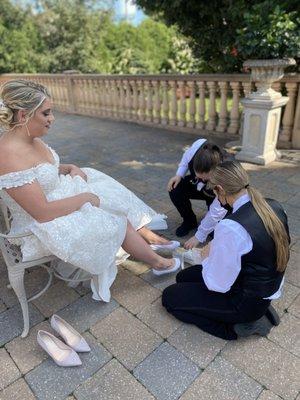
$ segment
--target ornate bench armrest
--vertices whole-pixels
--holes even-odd
[[[8,234],[4,234],[0,232],[0,237],[7,239],[14,239],[21,238],[33,235],[32,233],[17,234],[15,235]]]

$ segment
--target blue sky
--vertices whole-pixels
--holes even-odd
[[[131,22],[135,25],[137,25],[146,17],[142,10],[139,9],[134,5],[132,0],[117,0],[115,6],[115,11],[117,20],[125,18],[126,14],[127,14],[127,20]]]
[[[138,9],[138,8],[135,4],[134,6],[133,0],[109,0],[111,1],[107,1],[108,5],[113,4],[115,12],[116,20],[119,21],[123,19],[127,19],[127,21],[132,23],[133,25],[137,25],[146,18],[146,17],[142,10]],[[32,0],[12,0],[16,3],[23,4],[32,4],[35,2]]]

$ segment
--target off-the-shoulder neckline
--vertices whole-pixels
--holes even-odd
[[[53,162],[48,161],[42,162],[39,163],[29,168],[23,169],[24,170],[12,171],[2,175],[0,175],[0,178],[5,178],[3,177],[9,176],[13,174],[18,174],[32,171],[44,165],[50,165],[54,167],[57,167],[57,164],[54,151],[48,144],[43,142],[43,144],[47,147],[48,147],[51,152],[53,160]]]

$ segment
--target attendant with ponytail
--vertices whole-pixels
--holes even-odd
[[[232,214],[226,216],[215,228],[214,237],[206,251],[202,265],[197,265],[181,271],[176,278],[177,283],[165,289],[162,299],[163,304],[169,312],[182,321],[194,324],[204,331],[221,338],[229,340],[237,339],[238,336],[248,336],[252,334],[267,335],[272,327],[279,324],[279,317],[271,305],[271,300],[279,298],[284,280],[284,274],[289,258],[289,234],[286,214],[281,206],[277,201],[269,199],[265,200],[259,192],[251,185],[247,174],[240,164],[234,161],[225,161],[217,166],[210,176],[210,185],[223,206],[229,204],[233,210]]]

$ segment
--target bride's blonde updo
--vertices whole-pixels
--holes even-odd
[[[43,102],[46,98],[50,98],[50,95],[46,87],[34,82],[25,80],[12,80],[3,84],[0,89],[0,125],[3,130],[7,130],[17,125],[16,114],[18,110],[23,110],[27,111],[27,122],[36,110]]]

